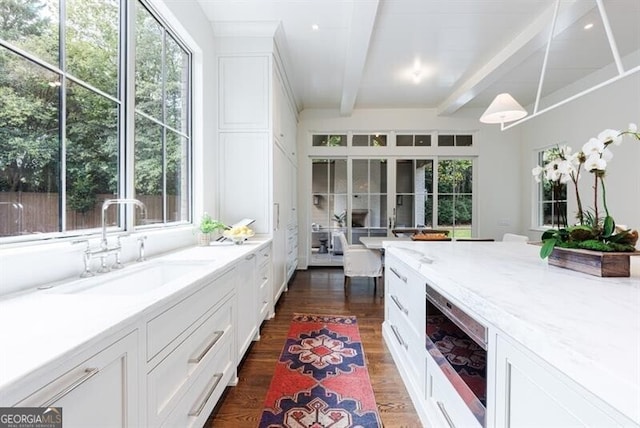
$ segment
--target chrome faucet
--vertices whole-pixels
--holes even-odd
[[[106,211],[110,205],[132,205],[140,207],[142,211],[143,215],[143,219],[146,219],[147,211],[145,204],[137,199],[129,198],[119,198],[117,199],[108,199],[104,201],[102,205],[101,216],[102,236],[101,243],[101,247],[104,251],[108,249],[108,243],[106,233]]]

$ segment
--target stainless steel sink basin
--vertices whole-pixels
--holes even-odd
[[[213,261],[154,261],[152,262],[145,262],[138,265],[126,267],[120,270],[89,278],[82,279],[49,288],[43,291],[54,294],[82,294],[105,295],[138,295],[148,293],[158,289],[172,282],[189,276]]]

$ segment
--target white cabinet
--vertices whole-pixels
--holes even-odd
[[[137,402],[138,392],[137,382],[138,366],[137,356],[138,345],[137,330],[125,336],[86,359],[73,368],[52,379],[47,380],[45,384],[33,385],[36,392],[14,404],[19,407],[62,407],[64,428],[107,427],[131,427],[140,425]]]
[[[580,427],[591,426],[596,427],[637,426],[637,424],[626,418],[572,381],[563,374],[535,356],[532,352],[505,337],[499,333],[497,337],[496,392],[496,427]]]
[[[257,266],[258,264],[257,280],[259,284],[258,299],[258,326],[268,317],[273,316],[273,306],[272,289],[271,272],[272,268],[271,257],[271,248],[268,246],[259,251],[257,255]]]
[[[220,199],[220,218],[230,224],[245,218],[251,218],[256,220],[251,227],[256,233],[265,234],[271,234],[271,200],[270,196],[271,182],[269,165],[271,156],[268,135],[264,133],[250,132],[226,132],[220,134],[220,162],[219,169],[222,184],[219,195]]]
[[[205,281],[186,297],[163,308],[147,321],[147,365],[146,390],[147,426],[202,426],[224,389],[235,377],[236,362],[234,344],[235,278],[236,270],[232,268],[213,278]],[[179,420],[181,425],[166,425],[169,420]]]
[[[295,192],[296,138],[297,128],[295,112],[288,88],[279,54],[282,47],[278,47],[276,34],[261,36],[241,33],[245,27],[240,26],[236,35],[222,37],[217,42],[219,77],[219,148],[220,218],[227,223],[248,217],[256,219],[253,228],[258,233],[268,234],[272,239],[272,260],[270,304],[271,308],[287,286],[287,264],[289,253],[287,231],[292,217],[297,217],[296,202],[292,196]]]
[[[219,128],[226,130],[265,130],[270,128],[269,111],[266,107],[269,101],[270,77],[269,79],[270,61],[269,56],[250,56],[218,56],[218,65],[220,84],[219,111]]]
[[[234,281],[236,289],[237,315],[236,325],[237,355],[236,363],[240,362],[252,341],[257,335],[259,325],[257,321],[258,317],[258,287],[256,279],[256,254],[253,253],[246,256],[237,266],[236,270],[237,272]]]
[[[297,267],[298,263],[298,230],[297,223],[290,223],[287,229],[287,264],[286,268],[287,276],[286,275],[287,281],[291,279]]]

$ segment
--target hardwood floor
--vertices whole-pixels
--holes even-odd
[[[204,427],[227,428],[257,427],[261,414],[263,403],[294,312],[340,315],[353,315],[357,317],[368,369],[381,418],[385,427],[398,428],[416,428],[422,426],[382,337],[381,326],[384,316],[383,298],[373,296],[373,282],[364,278],[354,278],[351,283],[349,296],[344,296],[342,268],[311,268],[306,271],[298,271],[289,286],[289,291],[283,294],[276,308],[276,317],[264,322],[261,329],[261,340],[253,343],[238,371],[239,381],[237,386],[228,388]]]

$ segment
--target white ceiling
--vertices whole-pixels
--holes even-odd
[[[499,92],[509,92],[524,105],[534,102],[555,6],[555,0],[197,0],[214,27],[225,22],[280,22],[286,42],[290,66],[289,74],[299,109],[316,108],[340,108],[343,114],[350,114],[353,108],[437,108],[441,114],[451,114],[462,106],[486,107]],[[543,97],[613,63],[613,58],[595,0],[561,0],[542,91]],[[640,65],[640,0],[602,0],[626,70]],[[610,71],[600,72],[604,80],[617,74],[616,66],[610,65]],[[589,31],[583,28],[588,22],[594,25]],[[585,87],[573,85],[575,93]]]

